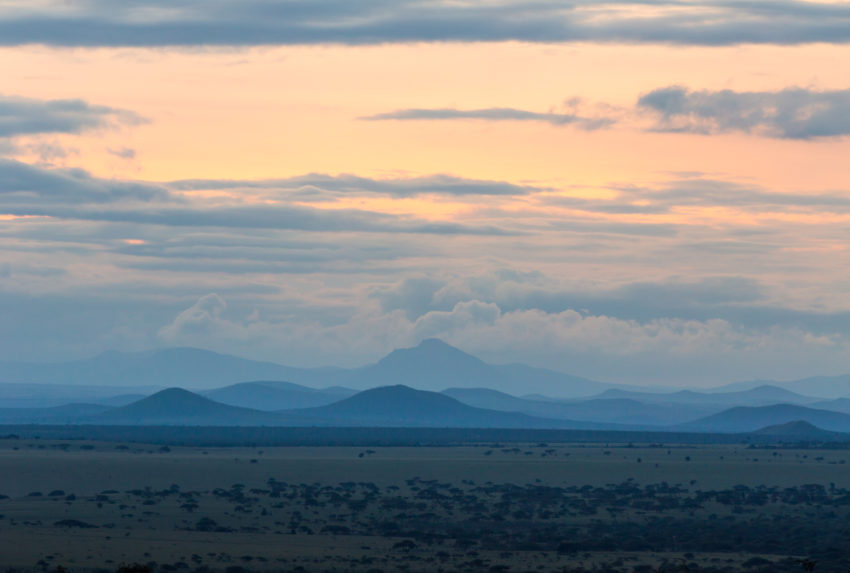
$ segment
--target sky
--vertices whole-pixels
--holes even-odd
[[[781,0],[489,1],[192,0],[188,1],[0,0],[0,360],[55,361],[88,358],[104,351],[190,346],[296,366],[359,366],[434,336],[493,363],[522,362],[609,382],[699,387],[753,379],[785,380],[850,372],[850,2]]]

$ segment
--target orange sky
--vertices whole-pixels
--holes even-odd
[[[51,340],[54,357],[81,357],[109,348],[139,349],[167,345],[197,346],[301,365],[362,364],[395,347],[436,336],[492,359],[525,361],[599,378],[701,384],[725,378],[850,371],[849,283],[850,127],[842,123],[850,111],[850,44],[838,28],[848,3],[771,3],[760,11],[745,3],[664,5],[473,3],[428,4],[448,18],[481,9],[444,37],[426,17],[422,36],[396,40],[392,17],[422,19],[418,3],[401,3],[385,13],[364,2],[362,20],[328,12],[329,29],[353,34],[342,39],[287,41],[318,28],[288,28],[289,19],[265,23],[282,26],[281,41],[223,40],[230,19],[262,35],[267,3],[217,3],[210,14],[166,8],[154,0],[107,12],[92,4],[0,2],[0,194],[0,306],[34,328],[30,340]],[[58,128],[3,136],[21,103],[50,110],[53,99],[130,111],[144,122],[111,111],[112,128]],[[709,133],[674,132],[661,113],[637,105],[639,97],[673,85],[692,96],[690,115],[673,119],[715,126]],[[513,119],[363,119],[400,110],[457,112],[508,111]],[[178,46],[156,42],[158,25],[172,18],[201,39]],[[32,356],[34,345],[0,324],[0,343],[10,355]],[[571,114],[612,123],[594,130],[545,120]],[[49,330],[43,318],[55,297],[61,324]],[[48,16],[46,40],[22,15]],[[781,131],[799,122],[812,131],[808,138]],[[184,179],[233,180],[234,184],[174,184]],[[794,87],[808,100],[782,108]],[[122,33],[149,47],[118,47]],[[563,16],[564,30],[552,32],[547,20]],[[670,15],[686,18],[682,30],[672,29]],[[826,125],[805,121],[827,109]],[[92,41],[74,31],[90,24]],[[738,12],[755,24],[744,30]],[[372,40],[358,36],[361,22]]]
[[[839,160],[850,152],[848,141],[766,141],[739,133],[714,137],[641,133],[641,118],[627,117],[622,126],[593,133],[537,122],[366,122],[357,118],[407,107],[511,107],[543,112],[560,109],[567,98],[581,97],[589,109],[598,104],[627,107],[651,89],[680,83],[695,89],[753,91],[798,86],[825,89],[843,89],[846,75],[837,62],[850,60],[849,46],[686,48],[673,50],[659,46],[540,45],[500,43],[362,47],[296,47],[204,50],[7,48],[0,51],[0,66],[4,71],[4,94],[46,99],[74,98],[135,111],[150,120],[150,124],[72,139],[80,154],[67,160],[98,175],[163,180],[199,177],[246,179],[290,176],[308,172],[345,173],[380,176],[388,171],[413,174],[448,173],[475,178],[540,182],[561,187],[619,182],[651,183],[674,171],[703,171],[738,180],[752,180],[779,190],[833,189],[847,182],[849,175]],[[131,147],[137,151],[136,161],[122,161],[104,152],[107,147]]]

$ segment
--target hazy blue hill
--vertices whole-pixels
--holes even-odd
[[[92,359],[59,363],[0,363],[0,382],[54,383],[117,386],[156,385],[161,388],[167,386],[196,387],[211,387],[252,380],[289,380],[292,373],[300,370],[268,362],[259,362],[192,348],[175,348],[135,353],[107,352]]]
[[[68,404],[59,406],[43,408],[0,408],[0,424],[76,424],[81,420],[89,417],[99,415],[112,409],[108,406],[93,404]]]
[[[778,437],[787,438],[793,440],[815,440],[819,441],[846,440],[849,436],[841,433],[828,431],[815,426],[808,422],[801,420],[796,420],[787,423],[765,427],[758,430],[752,433],[761,436]]]
[[[761,385],[768,384],[808,396],[814,396],[820,398],[832,399],[844,397],[850,397],[850,374],[835,376],[818,376],[784,382],[759,380],[755,381],[738,382],[718,387],[716,391],[737,391],[750,389]]]
[[[687,431],[710,432],[753,432],[765,427],[783,424],[794,421],[804,421],[823,429],[836,432],[850,432],[850,415],[842,413],[794,405],[781,404],[772,406],[750,407],[735,407],[707,417],[688,423],[676,426],[676,430]]]
[[[240,383],[209,391],[203,392],[204,396],[221,403],[229,405],[266,411],[315,407],[329,404],[356,393],[352,390],[346,392],[343,388],[334,388],[329,391],[315,389],[291,383],[270,381],[257,381]]]
[[[95,403],[102,405],[116,407],[124,406],[141,400],[150,394],[120,394],[117,395],[97,400]]]
[[[836,398],[838,399],[821,401],[810,404],[810,407],[827,410],[845,413],[846,414],[850,414],[850,398]]]
[[[802,379],[789,383],[783,386],[792,390],[826,398],[838,398],[850,396],[850,374],[836,376],[819,376]]]
[[[553,371],[516,364],[502,365],[489,364],[438,339],[426,339],[416,347],[395,350],[375,364],[354,370],[344,385],[362,389],[380,386],[401,384],[427,390],[440,391],[449,387],[471,388],[484,387],[506,392],[522,389],[526,391],[545,391],[566,397],[585,396],[599,392],[610,386],[602,383]]]
[[[114,405],[121,405],[153,393],[162,388],[151,386],[127,387],[118,388],[113,386],[50,384],[27,383],[0,383],[0,408],[45,408],[74,403],[80,403]],[[118,396],[129,393],[128,400],[122,403]]]
[[[595,397],[605,399],[620,398],[636,400],[646,403],[663,404],[686,404],[701,405],[732,406],[738,405],[757,406],[785,403],[792,404],[809,404],[815,402],[817,398],[802,395],[780,387],[769,385],[762,385],[757,387],[745,390],[729,392],[700,392],[689,390],[682,390],[666,393],[644,392],[638,392],[626,390],[620,388],[607,390]]]
[[[642,425],[666,425],[688,422],[718,411],[723,407],[695,405],[647,404],[632,399],[616,398],[563,401],[554,401],[534,400],[512,396],[504,393],[482,388],[469,389],[461,388],[449,388],[443,393],[471,406],[496,410],[519,412],[538,417],[613,424]]]
[[[437,339],[430,339],[413,348],[395,350],[374,364],[354,369],[332,368],[295,368],[269,362],[259,362],[194,348],[176,348],[134,353],[107,352],[88,360],[57,363],[30,363],[0,362],[0,382],[39,383],[59,383],[69,385],[91,385],[124,386],[154,385],[160,388],[172,386],[209,389],[254,380],[284,381],[313,388],[337,387],[339,396],[349,394],[347,387],[361,390],[385,385],[406,384],[424,389],[439,390],[452,386],[472,387],[483,386],[505,391],[544,391],[565,397],[584,396],[597,393],[611,386],[582,378],[548,370],[521,365],[490,365]]]
[[[439,393],[414,389],[403,385],[395,385],[370,389],[330,405],[303,410],[283,412],[311,418],[324,425],[358,425],[426,427],[511,428],[568,428],[589,427],[588,425],[564,420],[547,420],[518,413],[502,412],[468,406],[451,397]]]
[[[441,393],[468,405],[481,408],[503,411],[521,411],[534,401],[518,397],[499,391],[486,388],[446,388]],[[538,402],[545,406],[552,406],[552,411],[557,411],[559,404],[551,404],[544,402]]]
[[[256,410],[225,405],[180,388],[169,388],[131,404],[88,418],[86,423],[117,425],[194,425],[217,426],[244,426],[281,425],[281,417],[275,414]]]

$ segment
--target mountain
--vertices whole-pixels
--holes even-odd
[[[821,401],[810,404],[810,407],[844,413],[850,414],[850,398],[837,398],[839,399]]]
[[[824,430],[802,420],[795,420],[787,423],[765,427],[753,432],[754,435],[774,438],[779,437],[794,440],[837,441],[847,441],[850,436],[841,433]]]
[[[604,391],[594,398],[607,399],[630,399],[646,403],[661,404],[689,404],[709,406],[759,406],[783,403],[792,404],[809,404],[817,401],[817,398],[801,395],[786,389],[771,385],[762,385],[757,387],[745,390],[728,392],[700,392],[689,390],[682,390],[667,393],[645,392],[637,392],[617,388]]]
[[[293,373],[302,373],[301,369],[287,367],[269,362],[260,362],[193,348],[174,348],[133,353],[110,351],[88,360],[54,363],[34,363],[6,362],[0,363],[0,382],[33,383],[47,384],[115,386],[135,386],[156,385],[160,388],[167,386],[196,387],[213,387],[251,380],[290,380]],[[313,373],[317,379],[321,379],[323,373],[332,369],[318,369]]]
[[[838,432],[850,432],[850,415],[842,413],[794,405],[781,404],[772,406],[750,407],[735,407],[695,421],[679,425],[674,428],[681,431],[732,433],[740,433],[753,432],[768,426],[783,424],[794,421],[803,421],[829,431]]]
[[[113,386],[80,385],[24,383],[0,383],[0,408],[46,408],[74,403],[114,405],[122,405],[153,393],[161,388],[153,386],[125,387],[117,388]],[[130,393],[123,403],[115,403],[123,400],[119,396]]]
[[[0,424],[55,424],[59,425],[79,423],[81,420],[107,412],[112,408],[96,404],[68,404],[60,406],[41,408],[0,408]]]
[[[338,387],[321,390],[286,382],[268,381],[257,381],[240,383],[213,390],[203,392],[202,395],[215,401],[228,405],[267,411],[316,407],[332,403],[355,394],[354,390]]]
[[[394,426],[419,427],[517,428],[587,428],[591,425],[562,420],[549,420],[513,412],[502,412],[469,406],[443,394],[415,389],[402,385],[394,385],[367,390],[335,403],[326,406],[289,412],[283,412],[315,420],[319,425]]]
[[[844,397],[850,397],[850,374],[835,376],[817,376],[791,381],[782,382],[761,380],[745,382],[737,382],[716,388],[717,391],[738,391],[750,389],[761,385],[768,384],[805,395],[821,398],[832,399]]]
[[[351,371],[343,385],[361,389],[402,384],[425,390],[439,391],[449,387],[475,388],[484,387],[506,392],[522,389],[526,391],[545,391],[565,397],[586,396],[599,392],[611,386],[602,383],[553,371],[519,364],[497,365],[489,364],[438,339],[426,339],[415,347],[395,350],[376,363]]]
[[[630,399],[617,398],[559,401],[534,400],[512,396],[508,394],[484,388],[448,388],[443,393],[471,406],[509,412],[519,412],[538,417],[613,424],[640,425],[646,426],[678,424],[697,419],[715,412],[723,408],[694,404],[686,405],[645,403]]]
[[[424,389],[441,390],[447,387],[489,387],[504,391],[526,390],[554,393],[562,397],[588,396],[605,390],[609,385],[553,371],[518,364],[492,365],[436,339],[428,339],[413,348],[395,350],[376,363],[355,369],[331,368],[295,368],[269,362],[259,362],[192,348],[178,348],[132,353],[110,351],[88,360],[57,363],[0,362],[0,382],[75,385],[125,386],[156,385],[158,389],[169,386],[210,389],[252,380],[284,381],[312,388],[337,387],[363,389],[399,384],[405,384]]]
[[[222,404],[180,388],[169,388],[128,405],[113,409],[79,421],[99,425],[177,425],[200,426],[244,426],[283,425],[281,415]]]

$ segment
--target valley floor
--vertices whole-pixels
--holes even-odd
[[[116,570],[123,564],[146,564],[156,571],[200,570],[365,571],[801,571],[809,558],[821,571],[846,569],[850,525],[850,452],[843,450],[792,449],[740,445],[522,444],[405,448],[371,447],[201,448],[107,442],[0,439],[0,567],[40,571]]]

